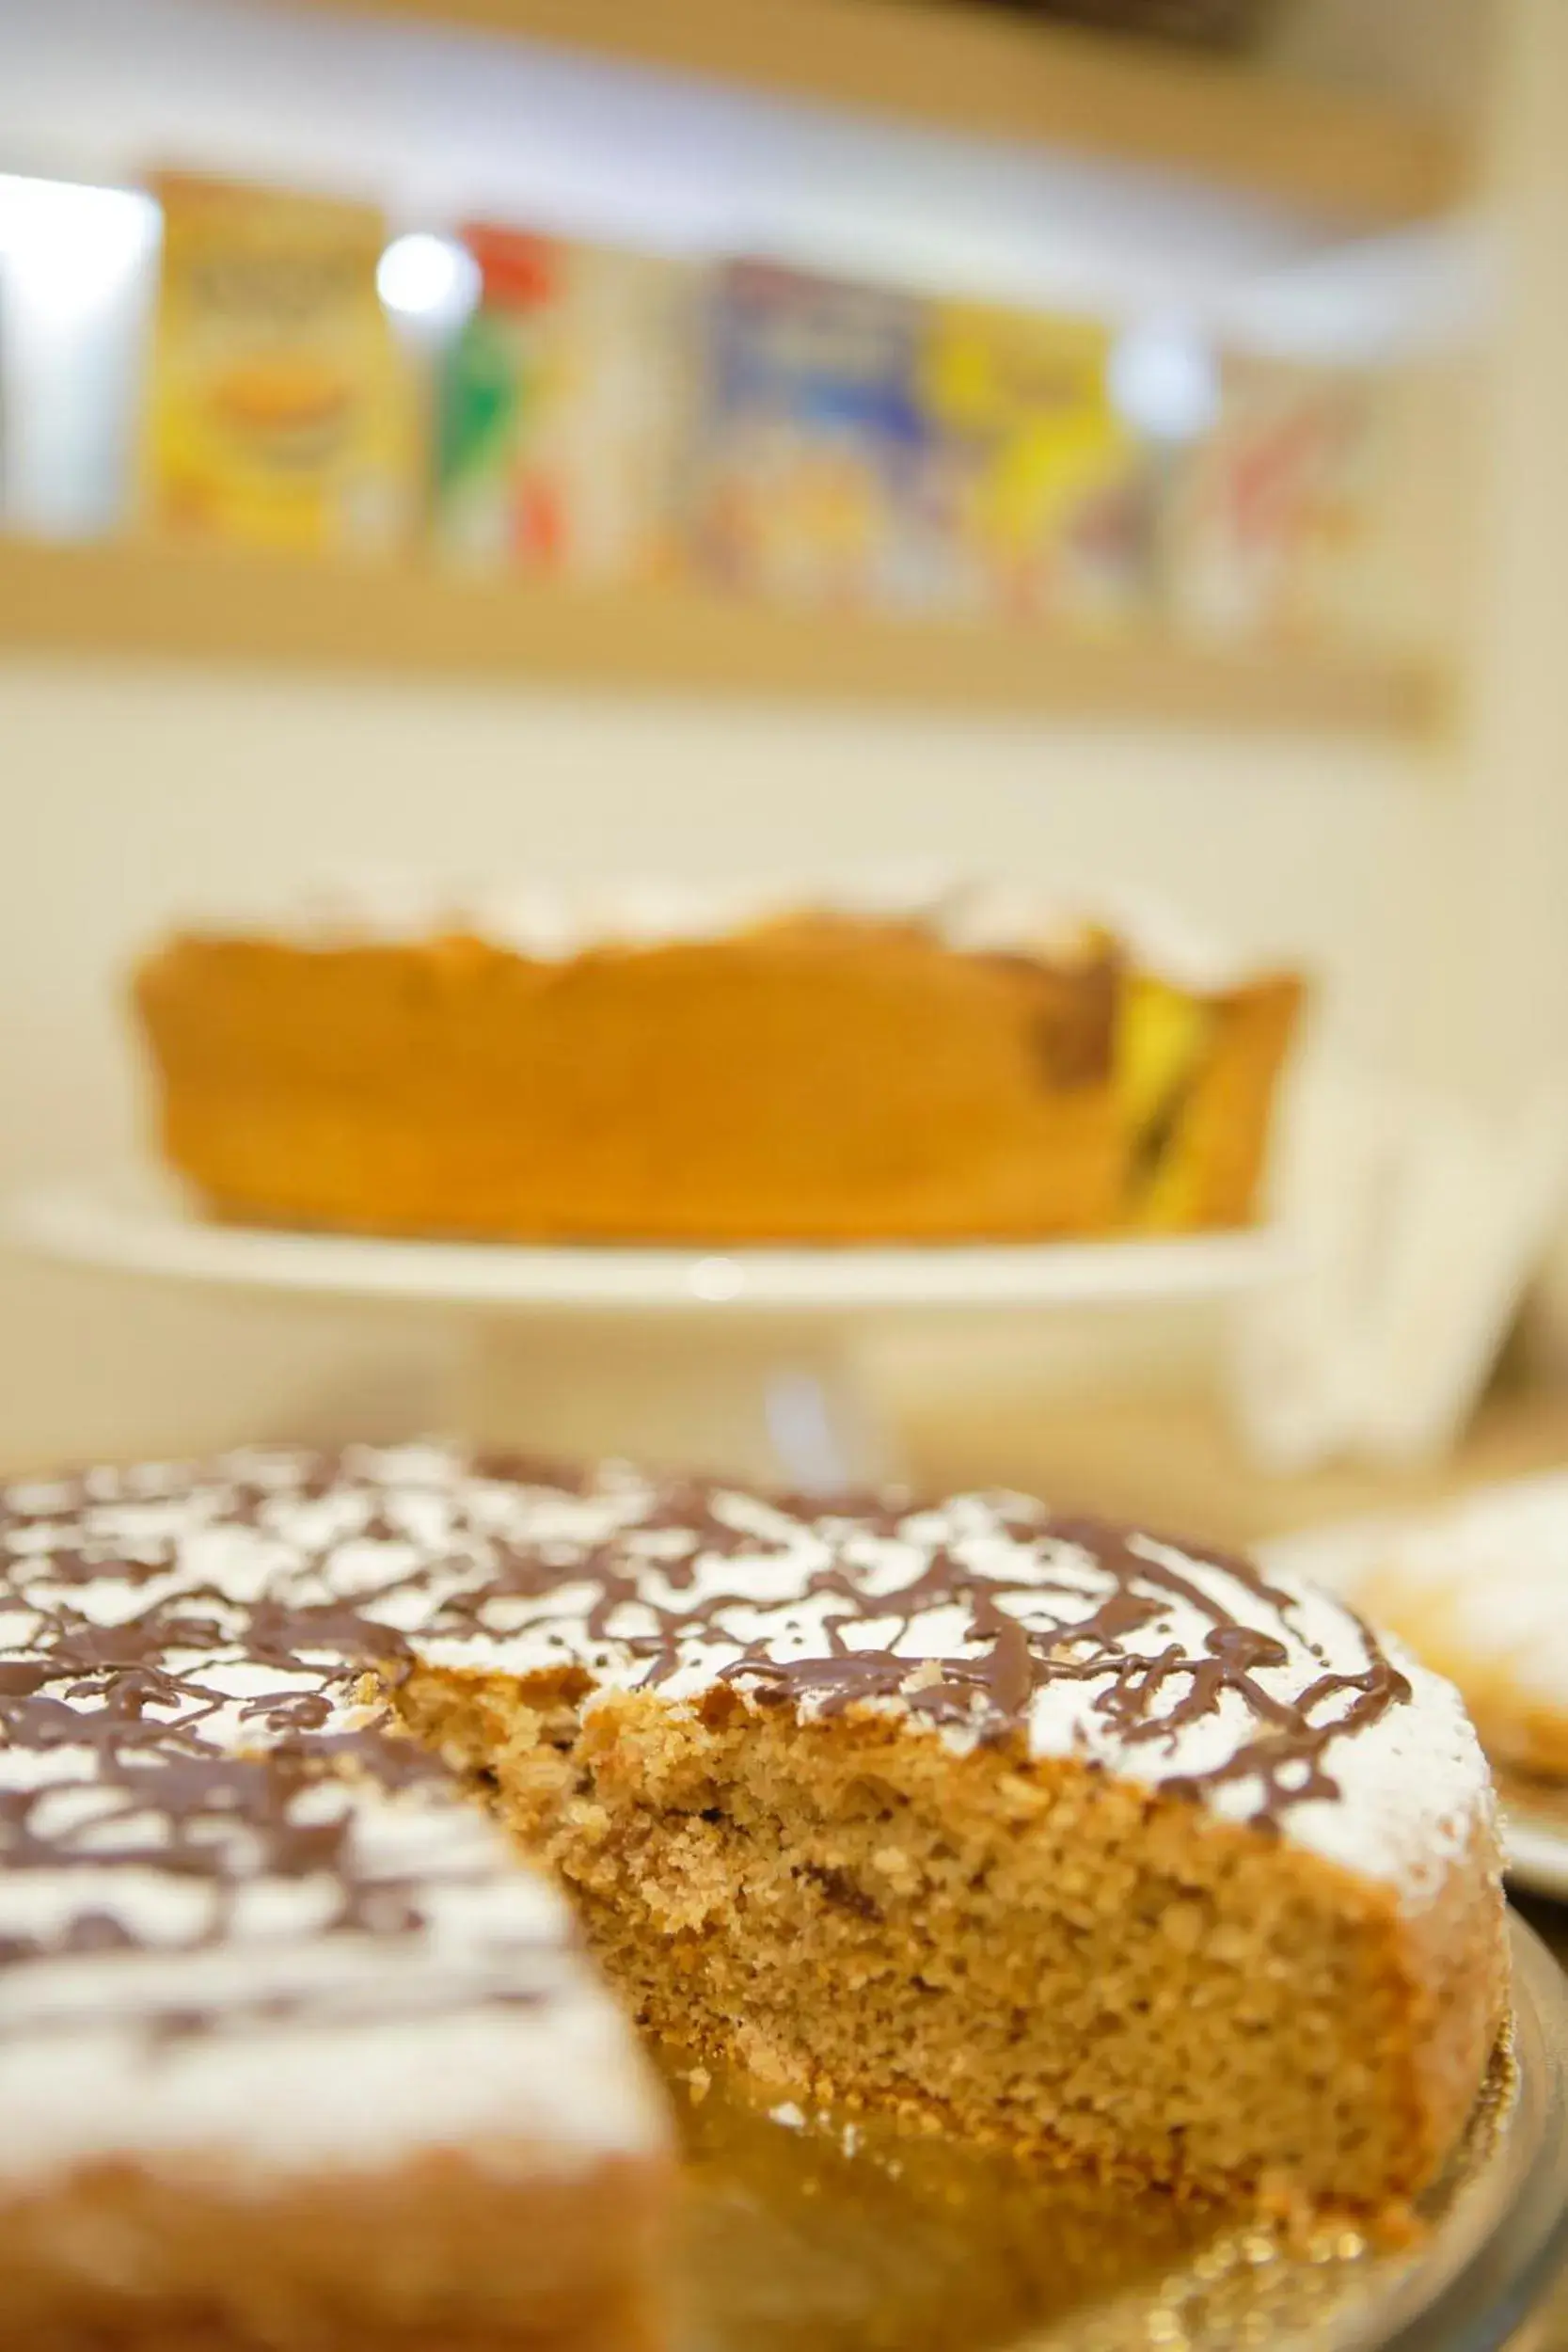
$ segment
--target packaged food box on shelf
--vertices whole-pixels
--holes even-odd
[[[1231,353],[1223,361],[1219,410],[1212,429],[1190,445],[1173,474],[1162,523],[1164,592],[1173,621],[1183,633],[1217,640],[1279,642],[1354,635],[1370,624],[1369,555],[1378,505],[1380,412],[1377,379],[1368,373]]]
[[[1111,333],[1091,320],[1020,313],[974,303],[949,301],[928,307],[922,343],[921,397],[945,487],[946,600],[1021,617],[1112,628],[1146,617],[1148,609],[1155,480],[1148,452],[1115,407],[1108,388]]]
[[[687,506],[692,561],[718,583],[784,599],[836,606],[898,607],[920,602],[934,555],[915,485],[925,461],[926,426],[915,395],[922,306],[902,293],[819,278],[764,262],[736,262],[715,271],[705,313],[702,392],[689,469]]]
[[[479,272],[479,301],[444,355],[437,390],[434,535],[442,557],[480,568],[515,566],[605,578],[629,578],[668,568],[674,558],[673,501],[689,409],[697,273],[675,261],[473,223],[463,232]]]
[[[372,206],[182,175],[162,174],[152,183],[164,211],[164,244],[142,444],[143,503],[150,521],[166,531],[315,552],[387,548],[406,538],[415,518],[420,466],[414,387],[376,292],[376,268],[387,239],[383,215]]]

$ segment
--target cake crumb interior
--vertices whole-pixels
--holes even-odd
[[[1501,1963],[1492,2006],[1444,2002],[1443,1947],[1470,1969],[1473,1874],[1463,1867],[1414,1931],[1390,1890],[1155,1788],[1066,1759],[1030,1759],[1015,1741],[956,1750],[894,1714],[856,1709],[815,1721],[719,1687],[694,1702],[600,1690],[578,1669],[518,1678],[416,1666],[396,1693],[406,1725],[486,1792],[527,1852],[549,1865],[569,1890],[596,1956],[652,2041],[743,2072],[780,2097],[847,2107],[1084,2169],[1103,2179],[1206,2196],[1254,2195],[1387,2214],[1426,2182],[1459,2128],[1502,2010]]]

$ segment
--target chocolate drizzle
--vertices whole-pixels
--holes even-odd
[[[108,1473],[0,1498],[0,1961],[150,1947],[200,1951],[268,1935],[420,1939],[453,1882],[491,1889],[515,1877],[440,1765],[399,1734],[365,1677],[395,1677],[414,1661],[689,1693],[727,1684],[755,1705],[831,1717],[866,1703],[958,1740],[1077,1752],[1265,1825],[1340,1796],[1335,1760],[1412,1692],[1366,1628],[1334,1609],[1334,1657],[1317,1645],[1297,1597],[1246,1563],[1047,1514],[1021,1498],[968,1497],[927,1512],[890,1497],[822,1505],[761,1500],[696,1482],[650,1484],[613,1465],[593,1476],[415,1448],[404,1454],[241,1454],[201,1469]],[[499,1927],[491,1998],[529,1998],[515,1937]]]
[[[331,1550],[355,1538],[389,1562],[408,1549],[368,1487],[334,1487],[330,1467],[308,1457],[237,1457],[201,1472],[94,1472],[79,1481],[0,1491],[0,2031],[65,2033],[110,2018],[139,2027],[151,2049],[192,2036],[418,2017],[452,2007],[515,2009],[546,2000],[577,1964],[554,1903],[536,1901],[442,1766],[400,1734],[365,1679],[368,1669],[394,1669],[407,1645],[396,1629],[372,1621],[325,1570]],[[101,2006],[39,2016],[32,1993],[3,1963],[140,1952],[246,1957],[258,1964],[194,2004],[182,1976],[104,1979]],[[292,1981],[297,1952],[344,1935],[389,1945],[385,1962],[344,1961],[324,1984]],[[321,1542],[289,1543],[275,1529],[282,1494],[290,1517],[335,1495],[344,1502]],[[495,1895],[457,1948],[436,1937],[448,1903],[471,1904]]]
[[[960,1655],[924,1662],[906,1638],[866,1650],[845,1641],[845,1621],[828,1621],[829,1654],[780,1662],[753,1644],[721,1674],[772,1702],[814,1701],[819,1712],[838,1712],[858,1699],[898,1699],[917,1717],[1000,1740],[1023,1734],[1036,1693],[1051,1682],[1096,1685],[1092,1708],[1129,1752],[1150,1743],[1171,1745],[1182,1731],[1232,1698],[1246,1708],[1256,1728],[1201,1772],[1166,1778],[1168,1791],[1197,1799],[1227,1783],[1257,1783],[1251,1818],[1275,1826],[1291,1806],[1341,1794],[1323,1759],[1331,1745],[1370,1726],[1389,1706],[1408,1703],[1411,1686],[1358,1620],[1366,1664],[1354,1672],[1323,1672],[1296,1695],[1270,1691],[1259,1676],[1290,1667],[1291,1653],[1282,1640],[1243,1621],[1170,1562],[1170,1546],[1093,1522],[1042,1518],[1023,1563],[996,1574],[940,1543],[918,1577],[896,1596],[901,1636],[912,1634],[927,1611],[968,1610]],[[1052,1596],[1078,1600],[1082,1584],[1052,1578],[1050,1558],[1064,1549],[1087,1559],[1109,1579],[1109,1591],[1091,1613],[1064,1620],[1050,1610]],[[1200,1562],[1286,1624],[1296,1604],[1243,1560],[1207,1553]],[[1200,1650],[1171,1641],[1152,1648],[1131,1646],[1136,1637],[1158,1631],[1174,1598],[1208,1622]],[[863,1606],[854,1585],[837,1569],[814,1585]],[[1043,1626],[1023,1623],[1020,1606],[1047,1613]]]
[[[1164,1776],[1168,1790],[1200,1800],[1227,1784],[1255,1787],[1247,1817],[1276,1825],[1293,1805],[1338,1799],[1327,1755],[1411,1698],[1410,1685],[1359,1619],[1338,1613],[1357,1653],[1354,1667],[1300,1676],[1294,1650],[1268,1624],[1291,1630],[1298,1602],[1244,1559],[1180,1547],[1096,1522],[1050,1517],[1021,1498],[964,1498],[947,1508],[968,1532],[944,1531],[942,1517],[861,1498],[828,1512],[801,1502],[763,1506],[690,1481],[651,1493],[633,1521],[598,1545],[503,1553],[489,1591],[456,1595],[439,1606],[421,1630],[427,1640],[492,1630],[497,1597],[542,1599],[564,1581],[583,1593],[570,1650],[592,1669],[625,1656],[643,1688],[675,1681],[694,1652],[733,1647],[713,1675],[760,1701],[831,1715],[865,1701],[896,1704],[922,1721],[994,1741],[1025,1738],[1035,1699],[1052,1683],[1091,1686],[1090,1710],[1122,1749],[1173,1748],[1180,1733],[1228,1708],[1241,1728],[1203,1769]],[[796,1560],[800,1587],[765,1635],[738,1637],[736,1619],[754,1607],[753,1573]],[[868,1566],[879,1546],[904,1548],[913,1573],[892,1588]],[[968,1619],[940,1656],[926,1653],[922,1632],[941,1614]],[[664,1530],[685,1540],[652,1574],[647,1538]],[[1159,1637],[1177,1617],[1202,1627],[1200,1644]],[[817,1645],[790,1652],[790,1621],[814,1626]],[[741,1563],[734,1581],[708,1582],[701,1572],[729,1560]]]

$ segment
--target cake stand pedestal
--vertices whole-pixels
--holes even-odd
[[[896,1478],[899,1469],[895,1445],[856,1363],[855,1334],[831,1318],[793,1314],[745,1317],[664,1311],[629,1314],[541,1312],[524,1319],[485,1316],[475,1327],[459,1370],[451,1424],[483,1443],[520,1446],[576,1458],[612,1451],[652,1461],[717,1469],[756,1484],[785,1482],[806,1493]]]
[[[1247,1232],[1170,1239],[1000,1246],[709,1249],[559,1247],[386,1240],[245,1228],[205,1220],[170,1189],[140,1176],[42,1188],[11,1204],[10,1237],[59,1260],[200,1283],[442,1309],[464,1318],[466,1344],[449,1415],[451,1425],[483,1443],[574,1455],[615,1453],[692,1465],[814,1492],[897,1475],[899,1466],[860,1365],[863,1341],[903,1319],[954,1312],[1038,1316],[1096,1308],[1214,1303],[1250,1294],[1283,1272],[1287,1258],[1276,1234]]]

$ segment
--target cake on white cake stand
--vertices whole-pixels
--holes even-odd
[[[390,1240],[245,1228],[211,1221],[151,1176],[128,1176],[40,1188],[11,1206],[11,1237],[60,1260],[213,1285],[427,1305],[471,1317],[461,1392],[451,1400],[453,1424],[482,1442],[573,1454],[617,1452],[701,1465],[816,1492],[896,1474],[898,1467],[856,1360],[861,1343],[899,1319],[952,1312],[1041,1315],[1107,1307],[1224,1301],[1253,1292],[1281,1270],[1279,1239],[1263,1231],[1176,1238],[999,1246],[699,1248],[533,1246]]]

